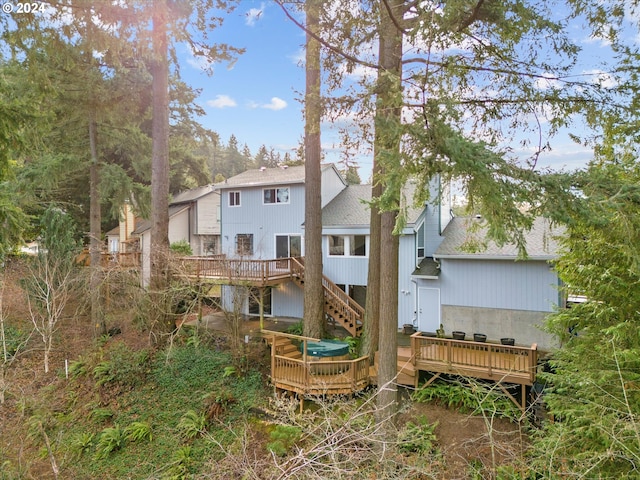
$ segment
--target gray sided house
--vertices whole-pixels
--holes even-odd
[[[221,252],[231,258],[241,258],[253,260],[266,260],[280,258],[304,256],[305,180],[304,166],[250,169],[215,186],[221,191],[221,215],[222,221]],[[276,316],[303,317],[303,293],[292,281],[273,288],[268,288],[264,293],[264,314]],[[345,188],[346,184],[333,164],[322,165],[321,198],[323,207]],[[259,307],[255,301],[255,296],[243,296],[241,289],[226,285],[223,289],[223,306],[228,309],[239,307],[241,313],[257,314]]]
[[[556,258],[558,246],[556,240],[557,230],[553,231],[546,219],[538,218],[526,236],[527,259],[519,259],[515,245],[496,246],[492,241],[483,251],[471,252],[465,247],[477,236],[481,241],[485,233],[482,228],[476,233],[470,233],[470,226],[483,220],[476,218],[454,218],[443,232],[444,239],[432,256],[438,267],[432,271],[418,269],[413,276],[418,292],[418,308],[427,303],[427,299],[434,303],[428,306],[432,312],[419,326],[421,330],[434,331],[441,322],[447,332],[464,330],[469,338],[475,333],[485,334],[489,339],[514,338],[517,344],[537,344],[539,349],[548,350],[557,345],[553,337],[540,329],[545,316],[564,304],[559,288],[559,280],[551,262]]]
[[[191,247],[194,256],[206,256],[220,253],[220,234],[221,230],[220,213],[220,194],[213,185],[207,185],[179,193],[173,198],[169,205],[169,230],[168,234],[170,244],[182,241],[188,242]],[[133,233],[139,237],[142,256],[142,280],[144,285],[148,285],[150,269],[151,221],[145,221],[139,225]]]
[[[346,188],[330,203],[323,210],[323,262],[325,275],[341,287],[361,305],[365,304],[369,254],[370,229],[369,231],[371,189],[371,185],[353,185]],[[420,321],[416,304],[416,285],[411,276],[419,263],[432,255],[442,239],[440,234],[450,220],[448,191],[439,196],[440,183],[437,179],[430,183],[430,197],[441,201],[431,204],[412,206],[416,185],[410,182],[403,191],[403,196],[408,206],[406,210],[406,221],[399,242],[399,281],[398,304],[398,327],[409,324],[419,327]],[[423,315],[427,314],[429,310],[423,307]]]

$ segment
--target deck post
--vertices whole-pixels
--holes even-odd
[[[259,290],[259,321],[260,329],[264,329],[264,287],[260,287]]]

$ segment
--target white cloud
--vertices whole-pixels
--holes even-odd
[[[253,27],[260,18],[264,12],[265,6],[264,2],[260,4],[260,8],[252,8],[247,11],[245,15],[246,16],[245,20],[245,24],[249,26]]]
[[[229,107],[233,107],[237,106],[236,100],[227,95],[217,95],[214,100],[210,100],[206,102],[208,106],[215,108],[220,108],[220,109]]]
[[[608,73],[598,69],[593,69],[584,71],[583,74],[592,77],[591,82],[597,84],[606,89],[615,88],[618,84],[617,80],[613,76]]]
[[[550,74],[543,74],[541,78],[537,78],[534,82],[534,86],[539,90],[558,89],[561,85],[557,78]]]
[[[287,107],[287,102],[277,97],[273,97],[269,103],[265,103],[261,104],[253,102],[249,102],[249,108],[265,108],[268,110],[281,110]]]

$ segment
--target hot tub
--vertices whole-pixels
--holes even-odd
[[[323,340],[319,342],[307,342],[307,355],[316,359],[336,360],[348,358],[349,350],[349,344],[346,342],[338,340]],[[300,348],[302,352],[304,347],[301,344]],[[337,357],[345,357],[343,358],[335,358]]]

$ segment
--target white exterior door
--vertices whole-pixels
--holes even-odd
[[[418,310],[417,314],[418,322],[418,330],[425,332],[435,332],[439,327],[441,322],[440,309],[440,288],[432,288],[420,287],[418,290]]]

